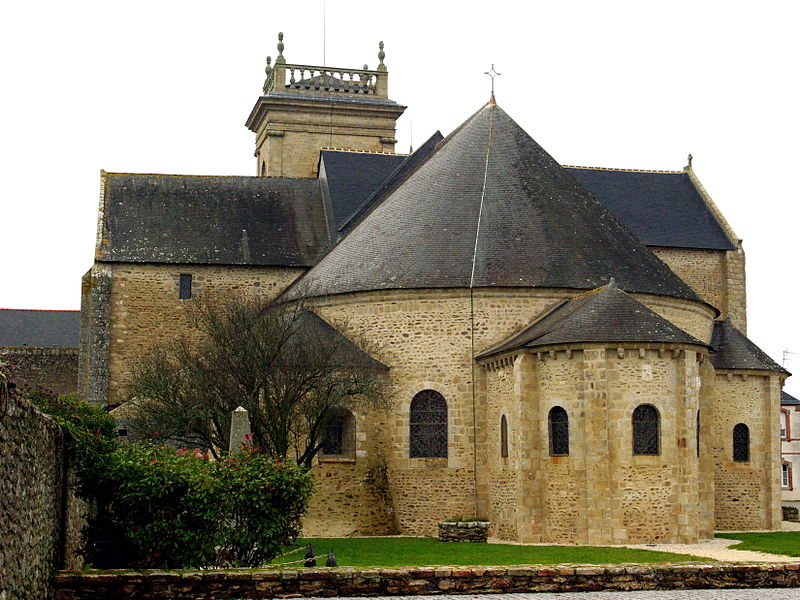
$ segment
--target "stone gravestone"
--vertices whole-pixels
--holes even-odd
[[[231,414],[231,423],[229,443],[229,452],[233,453],[248,445],[251,432],[248,411],[239,405]]]

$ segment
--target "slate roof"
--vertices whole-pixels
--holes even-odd
[[[327,184],[337,230],[341,230],[346,222],[367,199],[393,172],[402,163],[406,160],[406,156],[389,154],[348,152],[349,151],[322,150],[320,156],[320,176]]]
[[[353,366],[381,370],[388,370],[388,366],[370,356],[330,324],[315,313],[303,307],[296,324],[300,327],[308,327],[311,331],[311,339],[320,340],[323,347],[336,349],[341,356],[342,364],[346,366]]]
[[[80,311],[54,310],[32,310],[0,309],[0,347],[46,347],[77,348],[79,345]]]
[[[370,194],[344,224],[339,228],[340,232],[346,232],[354,227],[376,206],[422,164],[444,138],[438,130],[415,151],[404,159],[384,182]]]
[[[477,357],[481,359],[507,351],[525,348],[533,348],[558,344],[573,344],[601,342],[621,343],[626,342],[706,345],[660,316],[642,303],[619,289],[613,279],[608,285],[561,302],[529,326]]]
[[[331,238],[330,226],[326,219],[321,183],[316,179],[227,176],[218,177],[125,174],[108,173],[103,220],[105,240],[100,249],[100,261],[129,262],[274,265],[307,267],[315,264],[329,247]]]
[[[711,345],[714,349],[710,357],[715,369],[738,369],[775,371],[789,374],[786,370],[774,361],[731,323],[728,318],[724,321],[715,321],[712,336]]]
[[[780,405],[800,405],[800,401],[796,398],[784,391],[781,391],[781,398]]]
[[[621,171],[617,170],[567,167],[568,171],[624,224],[648,246],[659,246],[727,250],[734,250],[734,246],[698,191],[687,173]]]
[[[499,107],[491,101],[437,146],[431,156],[377,206],[316,265],[286,292],[285,299],[382,289],[510,286],[591,289],[604,284],[612,274],[624,290],[699,300],[698,296],[574,179]]]

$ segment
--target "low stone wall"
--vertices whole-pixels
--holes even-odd
[[[303,596],[353,596],[535,592],[607,591],[742,588],[800,587],[800,564],[677,564],[640,565],[582,566],[446,567],[379,569],[358,569],[344,568],[273,571],[238,570],[220,571],[146,572],[60,573],[54,580],[53,600],[153,600],[167,597],[174,600],[202,598],[209,600]]]
[[[782,517],[783,521],[787,521],[796,522],[800,521],[799,511],[797,507],[789,506],[782,506]]]
[[[83,504],[68,493],[69,472],[63,445],[63,434],[59,426],[25,399],[14,395],[0,396],[0,597],[4,600],[40,600],[47,597],[50,580],[54,572],[59,568],[80,566],[77,547],[67,539],[68,531],[76,532],[82,528]]]
[[[466,522],[462,521],[460,522],[441,522],[438,526],[438,538],[440,542],[474,542],[483,543],[487,542],[488,532],[490,525],[489,521],[474,521]]]
[[[0,347],[0,359],[7,363],[14,374],[14,381],[20,389],[43,390],[57,395],[78,392],[78,348],[72,348]]]

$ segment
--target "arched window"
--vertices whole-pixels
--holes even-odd
[[[548,419],[550,456],[565,456],[569,454],[569,428],[567,411],[559,406],[554,406],[549,412]]]
[[[750,444],[749,435],[749,427],[741,422],[733,427],[733,460],[739,462],[745,462],[749,461],[749,448]]]
[[[644,404],[639,406],[633,411],[632,420],[632,428],[633,450],[634,455],[659,455],[659,421],[660,419],[658,410],[652,405]]]
[[[329,418],[326,428],[321,450],[323,458],[327,456],[334,457],[355,458],[355,419],[352,412],[344,408],[340,408],[335,410]]]
[[[447,405],[443,396],[434,390],[423,390],[415,395],[410,405],[410,430],[409,445],[411,458],[447,458]]]
[[[501,458],[508,458],[508,435],[507,420],[505,415],[502,415],[500,422],[500,442]]]

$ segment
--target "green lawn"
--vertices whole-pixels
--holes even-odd
[[[719,538],[741,540],[741,543],[731,546],[732,549],[757,551],[790,556],[800,556],[800,532],[755,532],[751,533],[719,533],[715,536]]]
[[[679,562],[695,560],[708,560],[686,555],[629,549],[582,546],[523,546],[499,544],[461,543],[442,543],[434,538],[323,538],[319,539],[298,540],[298,545],[311,544],[317,557],[317,566],[324,566],[327,551],[332,548],[340,566],[373,566],[377,567],[455,565],[474,565],[554,564],[567,563],[600,564],[668,562]],[[302,558],[302,554],[294,554],[283,558],[275,559],[276,563]]]

